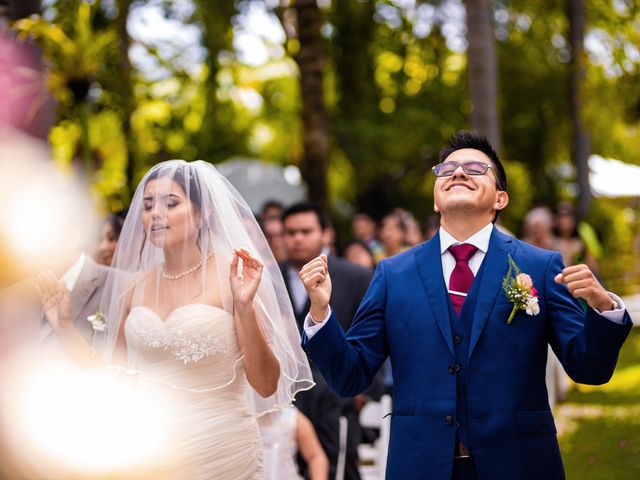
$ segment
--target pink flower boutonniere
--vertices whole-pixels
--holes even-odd
[[[509,269],[503,280],[502,285],[506,297],[514,304],[507,322],[509,326],[518,310],[525,310],[527,314],[531,316],[538,315],[540,311],[538,300],[537,291],[529,274],[522,273],[510,255],[508,256],[509,265]]]

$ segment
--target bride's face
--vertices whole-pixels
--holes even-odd
[[[166,248],[176,247],[196,242],[200,220],[200,214],[186,196],[182,187],[176,182],[168,178],[158,178],[148,182],[145,188],[143,199],[142,222],[149,239],[155,246]]]

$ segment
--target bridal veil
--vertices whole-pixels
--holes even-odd
[[[107,280],[100,313],[106,324],[106,329],[96,334],[94,346],[108,363],[116,361],[126,318],[133,308],[149,308],[163,321],[167,321],[174,311],[188,305],[209,304],[233,314],[233,305],[229,277],[234,248],[245,248],[264,264],[260,285],[254,299],[256,315],[263,334],[280,363],[280,376],[276,393],[265,399],[247,386],[250,403],[257,415],[289,405],[297,392],[311,388],[313,383],[308,361],[300,346],[300,337],[289,298],[280,271],[262,232],[250,208],[233,186],[211,164],[201,161],[189,163],[181,160],[172,160],[155,165],[143,178],[135,193],[120,235],[112,266],[112,273]],[[162,180],[162,185],[179,185],[192,207],[186,220],[192,227],[193,236],[182,236],[179,230],[186,226],[176,224],[166,227],[160,222],[149,221],[150,202],[160,201],[166,209],[175,208],[169,190],[152,198],[144,191],[153,180]],[[157,341],[157,347],[175,351],[175,361],[194,362],[213,350],[227,348],[217,340],[205,337],[189,338],[176,331]],[[165,264],[165,245],[152,241],[151,236],[161,234],[171,243],[173,265]],[[212,384],[202,388],[213,392],[235,377],[241,356],[219,385]],[[137,359],[130,351],[126,367],[135,372]],[[193,241],[197,244],[197,259],[193,258]],[[161,312],[167,303],[173,306],[172,311]],[[179,281],[189,275],[190,281]],[[143,221],[146,209],[146,229]]]

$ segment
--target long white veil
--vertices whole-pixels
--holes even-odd
[[[311,388],[313,383],[308,361],[300,346],[300,338],[287,292],[278,266],[255,218],[247,204],[231,184],[212,165],[202,161],[188,163],[182,160],[170,160],[156,165],[145,175],[135,193],[119,239],[113,262],[113,272],[107,280],[101,308],[106,320],[107,330],[95,338],[94,346],[108,364],[117,360],[127,317],[135,307],[144,307],[159,312],[169,299],[174,311],[182,306],[202,303],[215,305],[233,314],[233,304],[229,279],[229,272],[234,250],[241,247],[248,250],[264,264],[262,278],[254,300],[254,305],[260,326],[280,365],[280,376],[276,393],[264,399],[249,387],[248,392],[250,403],[257,415],[289,405],[297,392]],[[186,223],[192,225],[193,236],[183,240],[184,245],[172,245],[173,252],[184,252],[183,268],[170,272],[165,262],[164,249],[150,241],[154,224],[144,227],[142,216],[149,211],[149,199],[145,197],[145,187],[154,179],[167,179],[180,186],[193,208]],[[185,272],[193,278],[195,287],[181,288],[179,282],[161,281],[171,277],[181,276]],[[166,238],[175,242],[185,225],[174,224],[165,231]],[[129,351],[127,369],[137,370],[137,359]],[[200,264],[193,261],[193,240],[198,246]],[[220,385],[211,384],[202,389],[214,391],[225,385],[223,380]],[[171,197],[163,198],[164,208],[173,209]],[[236,371],[231,371],[223,378],[231,380]],[[177,285],[168,291],[160,285]],[[175,358],[179,362],[186,358]]]

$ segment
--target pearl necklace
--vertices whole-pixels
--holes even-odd
[[[196,271],[213,255],[213,252],[209,252],[204,259],[201,259],[199,263],[188,269],[184,271],[174,275],[170,275],[166,273],[165,268],[163,263],[161,270],[162,277],[168,280],[175,280],[179,279]]]

